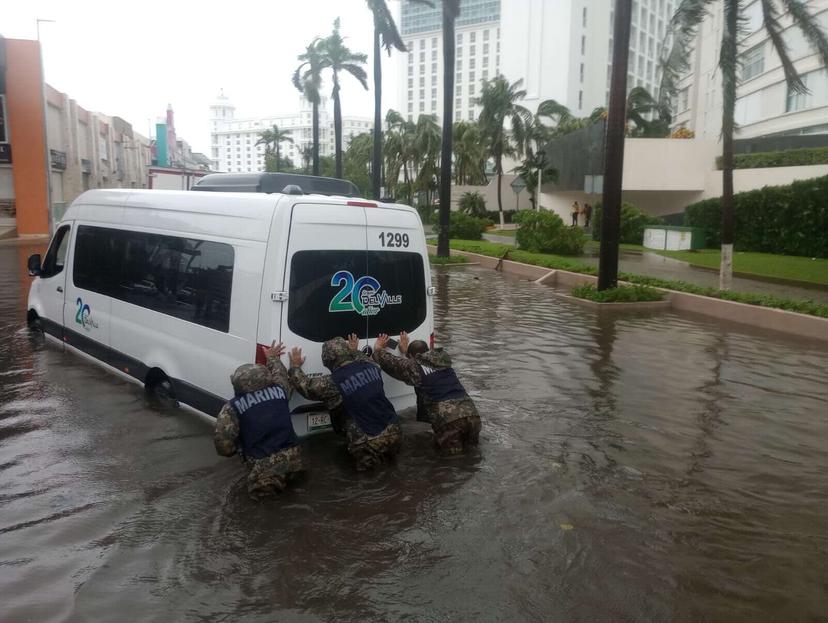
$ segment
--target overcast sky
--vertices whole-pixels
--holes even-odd
[[[222,88],[235,104],[237,116],[254,116],[297,111],[299,94],[290,82],[297,56],[314,37],[330,33],[334,18],[341,17],[341,30],[350,49],[368,54],[367,70],[371,89],[372,19],[365,0],[234,0],[193,2],[182,0],[3,0],[0,34],[8,38],[36,38],[36,18],[56,20],[40,25],[46,81],[78,102],[83,108],[125,118],[141,134],[148,135],[149,125],[165,114],[167,103],[173,104],[177,135],[190,143],[194,150],[209,153],[209,104]],[[357,81],[346,77],[342,87],[343,114],[373,116],[373,91],[364,91]],[[390,59],[383,52],[383,109],[397,106],[396,51]],[[400,0],[388,0],[392,11],[398,16]]]

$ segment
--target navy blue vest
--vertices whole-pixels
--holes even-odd
[[[440,402],[448,400],[459,399],[467,397],[467,394],[452,368],[435,369],[424,365],[420,365],[421,375],[421,391],[433,402]]]
[[[347,364],[333,371],[331,377],[341,392],[343,403],[349,416],[353,418],[358,427],[368,436],[374,436],[380,433],[397,418],[396,413],[393,406],[385,395],[381,374],[381,370],[376,364],[358,361]]]
[[[246,458],[261,459],[298,444],[298,439],[294,431],[286,392],[279,385],[271,385],[262,389],[237,395],[230,401],[239,419],[242,452]]]

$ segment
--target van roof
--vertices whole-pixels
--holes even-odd
[[[359,191],[355,185],[349,181],[335,178],[287,173],[259,172],[234,174],[226,173],[217,173],[204,176],[193,186],[191,190],[225,192],[281,193],[289,186],[296,186],[305,194],[319,194],[317,195],[355,197],[359,196]]]
[[[84,192],[74,200],[63,216],[62,221],[79,220],[125,225],[148,226],[147,220],[139,215],[141,211],[152,210],[160,215],[189,214],[210,216],[210,225],[194,223],[191,219],[177,218],[164,218],[163,227],[171,230],[210,233],[206,230],[221,232],[220,221],[229,225],[231,219],[235,221],[234,230],[247,233],[236,237],[266,241],[274,211],[279,204],[286,207],[295,203],[312,201],[321,204],[342,204],[349,201],[357,205],[369,204],[379,207],[410,211],[414,211],[412,207],[396,204],[385,204],[373,201],[320,195],[290,195],[241,192],[193,193],[189,191],[176,191],[141,189],[95,189]],[[283,197],[294,201],[282,202]],[[153,221],[152,225],[158,225],[160,221]]]

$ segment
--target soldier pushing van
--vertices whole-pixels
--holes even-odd
[[[247,488],[251,497],[255,499],[283,491],[291,480],[304,471],[304,467],[298,438],[294,431],[288,402],[291,388],[286,369],[280,358],[285,351],[283,344],[274,342],[266,351],[267,365],[247,364],[238,367],[230,378],[236,395],[223,406],[217,418],[214,440],[217,453],[228,457],[240,452],[248,469]]]
[[[477,445],[481,428],[481,421],[475,405],[460,382],[452,367],[449,355],[442,349],[430,349],[424,341],[418,340],[409,343],[409,337],[406,332],[401,332],[398,348],[403,356],[398,357],[385,349],[389,338],[386,334],[379,334],[374,346],[373,358],[388,375],[414,387],[418,397],[418,407],[421,402],[425,417],[432,425],[436,443],[444,454],[458,454],[471,445]]]
[[[294,347],[290,353],[290,368],[288,375],[295,389],[306,398],[323,402],[330,413],[335,428],[343,428],[346,435],[348,451],[355,460],[357,471],[370,470],[398,454],[402,440],[402,433],[394,407],[385,395],[380,368],[370,358],[352,346],[353,342],[338,337],[324,342],[322,349],[322,362],[331,372],[329,376],[309,377],[300,369],[305,360],[300,348]],[[344,425],[340,426],[337,420],[344,415]]]

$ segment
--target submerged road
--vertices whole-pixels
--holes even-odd
[[[574,621],[819,620],[828,612],[825,563],[828,552],[828,376],[826,347],[671,313],[615,316],[599,315],[554,297],[547,288],[472,267],[435,270],[437,336],[455,357],[458,373],[479,405],[484,424],[479,453],[456,460],[441,460],[432,452],[429,428],[406,418],[404,448],[396,465],[373,475],[355,475],[333,436],[318,436],[308,443],[310,474],[302,488],[260,505],[246,498],[240,462],[214,455],[210,426],[186,412],[160,413],[146,407],[141,390],[30,336],[24,326],[27,247],[0,246],[0,621]]]

